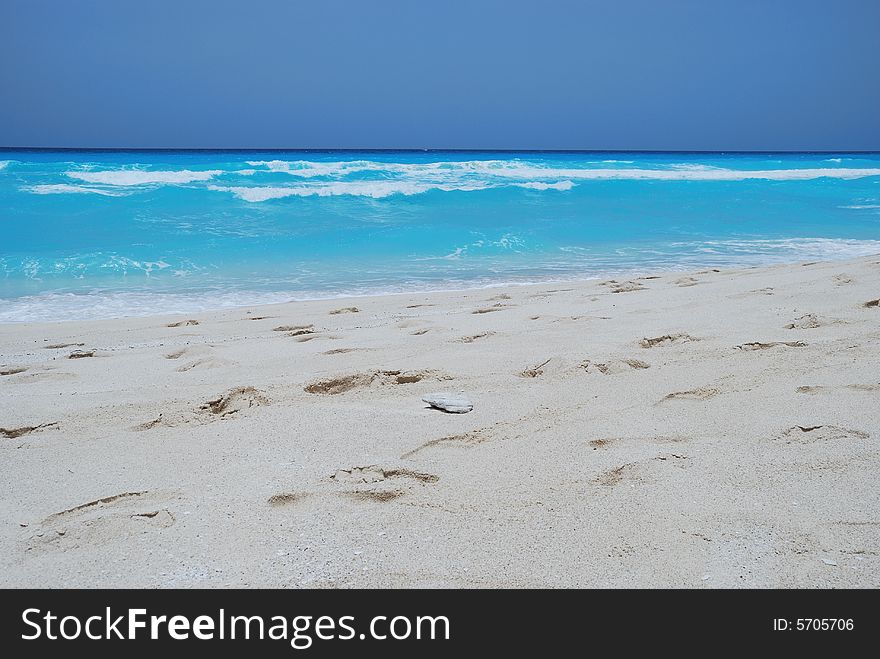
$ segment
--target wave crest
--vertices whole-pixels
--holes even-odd
[[[189,170],[165,171],[155,171],[132,169],[125,169],[121,170],[85,171],[65,171],[66,176],[90,183],[117,186],[135,186],[153,184],[183,184],[201,181],[207,181],[225,172],[221,170],[193,171]]]
[[[323,183],[313,183],[294,186],[229,186],[209,185],[208,190],[230,192],[240,199],[250,202],[259,202],[290,197],[311,197],[352,196],[380,199],[395,195],[411,196],[434,191],[452,192],[456,191],[465,192],[495,189],[505,185],[475,182],[448,184],[397,180],[399,181],[346,181]],[[575,184],[570,181],[548,182],[532,181],[510,184],[518,187],[539,190],[570,190]]]
[[[20,188],[24,191],[42,195],[53,194],[79,193],[94,194],[113,197],[122,196],[128,194],[124,192],[114,191],[91,187],[68,184],[39,184],[41,185],[27,186]]]
[[[689,163],[673,163],[653,168],[625,167],[596,167],[592,168],[554,167],[522,160],[487,160],[420,163],[405,163],[370,161],[272,161],[248,161],[247,164],[261,171],[280,172],[303,178],[329,177],[336,178],[368,172],[400,177],[405,180],[453,182],[459,180],[472,180],[476,177],[487,177],[490,181],[496,179],[527,180],[551,178],[585,180],[662,180],[733,181],[753,179],[776,180],[807,180],[824,177],[845,179],[880,176],[880,168],[849,168],[835,167],[788,169],[765,169],[761,170],[731,169],[709,165]],[[599,164],[630,164],[634,161],[603,161]]]

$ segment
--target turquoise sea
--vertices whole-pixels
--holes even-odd
[[[497,284],[579,279],[712,266],[741,266],[841,258],[880,253],[880,154],[733,154],[562,152],[316,151],[74,151],[3,150],[0,156],[0,322],[77,319],[194,311],[285,300],[489,286]]]

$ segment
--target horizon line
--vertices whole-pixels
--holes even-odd
[[[0,152],[23,152],[34,151],[57,152],[231,152],[281,152],[318,153],[341,152],[361,153],[365,152],[388,153],[575,153],[686,154],[753,154],[757,155],[778,154],[864,154],[880,154],[880,150],[824,149],[803,150],[789,149],[778,150],[700,149],[531,149],[503,148],[363,148],[341,147],[97,147],[0,146]]]

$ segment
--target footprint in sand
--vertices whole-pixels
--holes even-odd
[[[484,332],[472,335],[464,336],[457,339],[454,341],[461,343],[472,343],[480,339],[495,335],[495,332],[491,331],[486,331],[488,332]]]
[[[36,425],[37,426],[25,426],[14,428],[6,428],[0,427],[0,437],[8,439],[13,439],[32,434],[33,433],[49,429],[58,428],[60,423],[56,422],[50,422]]]
[[[876,392],[880,391],[880,383],[869,383],[865,384],[852,384],[836,386],[800,386],[796,388],[796,393],[807,394],[815,394],[837,390],[846,390],[862,392]]]
[[[199,411],[218,418],[225,418],[251,408],[270,404],[270,400],[255,388],[250,386],[236,388],[217,398],[206,402],[199,407]]]
[[[646,444],[681,444],[690,440],[690,438],[680,435],[653,435],[649,437],[600,437],[596,439],[592,439],[587,443],[591,449],[595,451],[608,448],[616,444],[623,442],[643,445]]]
[[[412,384],[426,380],[451,381],[452,377],[441,372],[430,369],[413,371],[382,370],[351,374],[318,380],[305,386],[304,391],[311,394],[336,395],[375,384],[384,385],[397,385]]]
[[[541,363],[531,367],[525,369],[519,373],[519,377],[531,378],[535,378],[540,376],[544,374],[544,367],[553,359],[551,358]]]
[[[304,325],[283,325],[273,328],[273,331],[278,332],[283,332],[287,334],[287,336],[294,337],[298,337],[308,335],[312,335],[316,333],[314,325],[310,324],[306,324]]]
[[[26,541],[28,549],[50,551],[87,545],[102,546],[130,536],[151,532],[157,532],[175,525],[175,516],[167,506],[178,494],[170,491],[131,491],[101,498],[50,515],[37,524]]]
[[[771,296],[775,294],[775,289],[772,287],[768,287],[764,288],[758,289],[736,294],[726,296],[732,299],[739,299],[746,298],[758,295],[764,295]]]
[[[235,363],[228,360],[212,356],[213,350],[210,346],[198,345],[196,346],[188,346],[175,350],[164,355],[164,358],[170,360],[178,360],[185,356],[192,358],[191,360],[175,369],[178,372],[185,372],[225,366]]]
[[[699,341],[700,339],[685,333],[677,333],[673,334],[666,334],[661,336],[650,338],[643,338],[639,341],[639,345],[643,348],[650,348],[681,344],[683,343]]]
[[[719,389],[711,387],[701,387],[695,389],[671,393],[666,395],[660,402],[674,400],[708,400],[722,393]]]
[[[91,349],[93,350],[75,350],[70,353],[67,357],[69,359],[77,359],[90,358],[95,356],[97,350]]]
[[[785,325],[785,329],[811,329],[818,328],[826,324],[818,318],[815,314],[806,314],[797,318],[791,323]]]
[[[196,326],[200,324],[198,320],[191,319],[183,320],[167,324],[166,327],[171,328],[183,327],[192,326]]]
[[[335,395],[344,393],[359,388],[365,387],[370,385],[375,377],[375,373],[359,373],[320,380],[312,383],[303,388],[305,392],[313,394]]]
[[[485,314],[504,310],[513,306],[514,305],[504,305],[499,303],[490,307],[480,308],[476,309],[471,312],[473,314]]]
[[[386,468],[373,465],[338,470],[328,478],[329,482],[334,488],[329,495],[362,502],[384,503],[400,498],[418,487],[436,483],[440,478],[433,474],[402,468]],[[289,508],[320,494],[319,492],[285,491],[270,496],[266,501],[272,508]]]
[[[25,372],[29,369],[26,367],[3,367],[0,371],[0,376],[9,376],[14,375]]]
[[[85,345],[84,343],[80,342],[71,342],[69,343],[59,343],[47,345],[43,346],[44,349],[61,349],[69,347],[81,347]]]
[[[630,480],[638,480],[638,477],[635,463],[626,463],[617,467],[606,470],[600,473],[594,480],[595,484],[604,487],[612,487],[618,484],[625,479]]]
[[[235,363],[225,359],[213,357],[204,357],[182,365],[175,370],[178,372],[187,372],[191,371],[224,367]]]
[[[838,286],[851,284],[855,282],[855,279],[851,276],[845,273],[834,275],[833,280],[834,284]]]
[[[622,373],[634,370],[642,370],[650,368],[650,364],[640,360],[634,359],[624,359],[620,360],[613,360],[600,363],[589,360],[584,360],[579,366],[588,373],[600,373],[604,375],[608,375]]]
[[[868,301],[863,304],[863,307],[868,308],[876,308],[880,307],[880,298]]]
[[[400,457],[403,460],[412,458],[427,450],[447,447],[452,448],[470,448],[489,440],[487,429],[479,429],[470,432],[442,437],[437,439],[433,439],[426,442],[412,450],[403,453]]]
[[[688,287],[696,285],[700,283],[696,278],[687,276],[678,279],[673,282],[676,286],[681,287]]]
[[[786,444],[824,442],[838,440],[861,440],[868,439],[870,435],[866,432],[830,425],[822,425],[806,426],[796,425],[780,433],[776,438]]]
[[[267,503],[271,506],[276,508],[289,507],[300,503],[311,497],[310,493],[304,492],[283,492],[272,495],[267,499]]]
[[[386,502],[401,497],[415,486],[436,483],[440,478],[433,474],[401,468],[388,469],[374,465],[362,467],[355,467],[337,470],[330,478],[331,482],[350,488],[342,492],[343,496],[353,499],[363,501]]]
[[[184,347],[170,352],[165,354],[164,357],[165,359],[174,360],[178,359],[189,352],[190,348],[188,347]]]
[[[589,441],[588,445],[594,450],[604,449],[621,442],[641,444],[679,444],[687,442],[691,439],[685,436],[671,435],[659,435],[661,436],[633,437],[607,437],[594,439]]]
[[[308,335],[298,336],[293,337],[294,341],[302,343],[308,342],[314,340],[336,340],[340,337],[334,335],[326,334],[313,333]]]
[[[203,357],[211,354],[212,350],[210,346],[202,345],[188,345],[164,354],[165,359],[179,359],[182,357]]]
[[[685,468],[687,456],[679,453],[664,453],[646,461],[625,463],[613,468],[602,471],[594,480],[595,484],[602,487],[611,488],[625,481],[630,482],[643,482],[655,476],[658,463],[662,464],[673,465],[678,468]]]
[[[27,383],[33,383],[47,381],[65,381],[77,379],[77,375],[73,373],[53,370],[52,367],[43,367],[44,370],[40,370],[36,372],[30,373],[15,381],[24,384]]]
[[[194,411],[180,411],[162,412],[155,418],[140,424],[131,429],[138,431],[146,431],[158,427],[173,427],[193,423],[206,423],[229,418],[235,415],[239,415],[249,409],[270,404],[270,400],[261,392],[252,386],[243,386],[231,390],[218,398],[210,400],[202,404]]]
[[[333,310],[328,313],[331,315],[336,315],[352,313],[358,313],[361,311],[356,307],[345,307]]]
[[[620,282],[614,280],[610,280],[601,284],[602,285],[610,288],[612,293],[618,293],[631,292],[643,290],[647,290],[640,282],[631,280]]]
[[[748,342],[734,347],[737,349],[743,351],[751,351],[764,350],[777,347],[799,348],[808,346],[807,344],[801,341],[792,341],[790,342],[768,342],[764,343],[760,342]]]

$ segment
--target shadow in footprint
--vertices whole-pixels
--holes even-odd
[[[252,407],[267,405],[270,400],[252,386],[246,386],[234,389],[216,399],[208,401],[201,405],[199,410],[219,418],[224,418]]]
[[[375,465],[338,470],[329,478],[332,482],[353,488],[340,493],[344,497],[360,501],[377,502],[387,502],[403,496],[414,485],[422,485],[436,483],[440,478],[433,474],[402,468],[388,469]]]
[[[345,375],[316,381],[305,386],[304,391],[311,394],[330,395],[337,395],[374,384],[385,385],[400,385],[411,384],[427,380],[450,380],[452,376],[430,369],[416,371],[382,370]]]
[[[830,425],[826,425],[804,426],[796,425],[784,431],[778,435],[777,439],[782,440],[785,444],[800,443],[810,443],[849,439],[868,439],[870,435],[866,432]]]
[[[752,342],[746,343],[736,346],[736,349],[747,352],[750,351],[764,350],[777,347],[805,347],[808,345],[801,341],[792,341],[790,342],[768,342],[764,343],[760,342]]]
[[[710,387],[701,387],[695,389],[671,393],[666,395],[661,401],[680,400],[707,400],[716,396],[721,393],[719,389]]]
[[[466,433],[454,435],[452,435],[430,440],[412,450],[406,452],[399,457],[402,459],[409,459],[426,450],[434,448],[448,447],[469,448],[489,440],[483,429]]]
[[[57,428],[60,424],[57,422],[52,422],[50,423],[45,423],[34,426],[26,426],[15,428],[0,428],[0,436],[9,439],[13,439],[28,435],[33,433],[52,428]]]
[[[639,341],[639,345],[643,348],[650,348],[699,341],[699,339],[688,334],[684,333],[677,333],[675,334],[666,334],[661,336],[650,338],[644,338]]]

